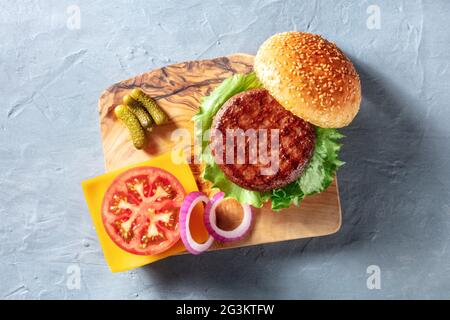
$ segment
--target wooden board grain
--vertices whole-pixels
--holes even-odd
[[[176,142],[171,140],[171,134],[175,128],[184,128],[193,133],[193,124],[190,119],[197,111],[202,97],[208,94],[226,78],[235,73],[247,73],[252,70],[253,56],[245,54],[236,54],[209,60],[195,61],[180,63],[154,70],[115,84],[103,92],[99,101],[99,110],[101,130],[106,170],[110,171],[127,165],[144,161],[154,156],[170,151],[174,146]],[[324,193],[306,198],[298,208],[294,206],[277,213],[271,211],[268,204],[260,209],[255,209],[255,221],[251,235],[242,241],[226,244],[216,243],[212,249],[235,247],[326,235],[336,232],[341,226],[341,213],[337,183],[336,179]],[[135,149],[129,139],[127,130],[115,117],[113,111],[114,106],[121,103],[122,97],[135,87],[139,87],[148,94],[156,99],[158,103],[167,113],[171,120],[168,124],[156,128],[149,136],[150,140],[146,149],[140,151]],[[238,204],[231,201],[221,205],[219,217],[221,225],[228,226],[237,224],[240,218],[240,208]],[[209,184],[201,179],[199,175],[201,168],[197,165],[190,165],[200,190],[210,194]]]

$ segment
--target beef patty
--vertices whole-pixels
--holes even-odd
[[[227,177],[236,184],[246,189],[257,191],[267,191],[284,186],[294,181],[301,175],[313,153],[315,142],[315,132],[313,126],[285,109],[264,89],[253,89],[234,96],[227,101],[218,112],[214,118],[211,130],[211,150],[216,162]],[[278,135],[278,146],[276,143]]]

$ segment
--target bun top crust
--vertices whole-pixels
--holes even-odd
[[[259,79],[272,96],[285,108],[301,118],[317,126],[325,128],[337,128],[347,126],[354,118],[359,110],[361,99],[361,89],[359,77],[352,63],[337,46],[318,35],[301,32],[285,32],[273,36],[266,40],[259,49],[255,58],[254,69]]]

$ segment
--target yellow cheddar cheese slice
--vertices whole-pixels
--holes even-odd
[[[124,271],[139,267],[173,255],[181,253],[186,250],[180,239],[173,247],[162,253],[150,256],[142,256],[129,253],[118,247],[110,238],[103,225],[101,208],[104,195],[110,185],[117,176],[123,172],[131,168],[143,166],[150,166],[163,169],[173,174],[180,182],[184,188],[187,194],[198,190],[194,177],[190,169],[188,164],[177,164],[172,161],[171,152],[163,155],[156,157],[148,161],[125,167],[82,182],[82,186],[90,213],[106,260],[112,272],[117,272]],[[191,217],[191,231],[194,237],[198,241],[204,241],[208,238],[208,234],[203,222],[203,208],[195,208]]]

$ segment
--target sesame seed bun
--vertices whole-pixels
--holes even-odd
[[[266,40],[259,49],[255,58],[254,69],[259,79],[272,96],[284,107],[299,117],[315,125],[325,128],[337,128],[346,126],[353,120],[359,110],[361,98],[361,89],[359,77],[352,63],[337,46],[318,35],[301,32],[285,32],[273,36]]]

